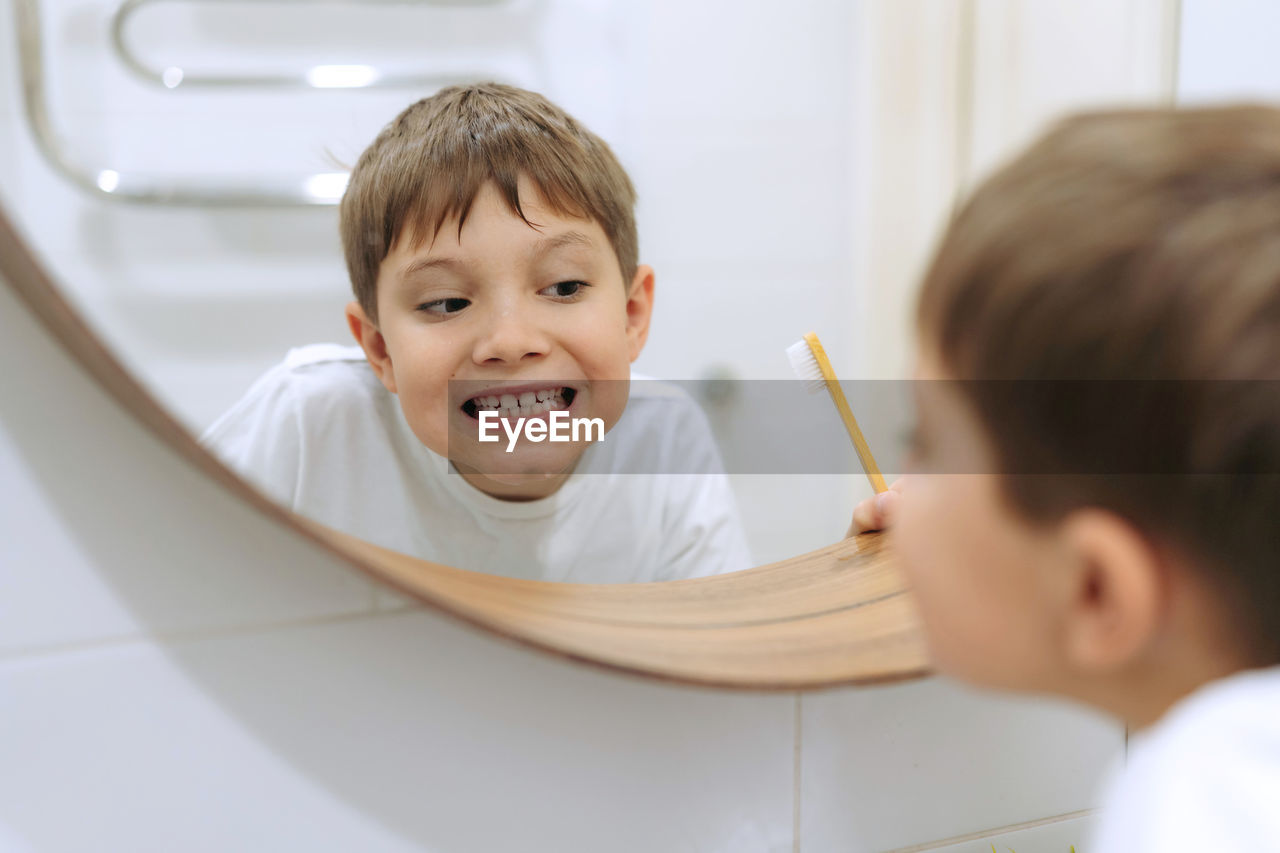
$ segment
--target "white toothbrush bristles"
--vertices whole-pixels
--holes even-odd
[[[806,381],[806,390],[810,393],[818,393],[825,389],[826,385],[821,368],[808,342],[802,339],[787,348],[786,353],[792,367],[798,378]]]

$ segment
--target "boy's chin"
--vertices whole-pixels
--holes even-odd
[[[508,454],[504,451],[467,454],[465,458],[453,458],[454,464],[462,471],[480,476],[496,483],[512,486],[528,485],[572,474],[586,446],[563,445],[555,448],[537,447],[518,447]]]

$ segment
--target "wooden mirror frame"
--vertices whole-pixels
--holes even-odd
[[[0,206],[0,275],[69,355],[128,413],[185,461],[268,518],[319,545],[364,574],[432,608],[482,630],[564,658],[648,678],[692,685],[752,690],[789,691],[901,681],[928,675],[929,668],[917,616],[895,561],[880,534],[865,534],[777,563],[724,575],[648,584],[574,584],[506,578],[437,564],[390,551],[321,525],[276,504],[213,457],[123,366],[63,296]]]

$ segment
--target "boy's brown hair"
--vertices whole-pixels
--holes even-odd
[[[1280,149],[1280,109],[1243,106],[1180,110],[1133,110],[1088,114],[1065,120],[981,187],[957,213],[925,277],[916,315],[923,341],[955,379],[986,432],[1009,504],[1032,522],[1053,522],[1079,506],[1103,507],[1127,518],[1159,548],[1176,548],[1203,569],[1239,615],[1238,628],[1261,662],[1280,662]],[[1107,409],[1098,401],[1123,402],[1127,394],[1160,401],[1150,418]],[[1054,393],[1076,383],[1059,380],[1084,380],[1112,387],[1098,396]],[[1048,477],[1043,472],[1093,472]]]
[[[460,232],[477,192],[492,179],[515,214],[526,220],[517,189],[521,173],[532,180],[556,214],[592,219],[600,224],[615,251],[625,281],[629,283],[638,266],[638,243],[634,218],[635,192],[630,180],[606,143],[541,95],[495,82],[448,87],[411,105],[385,127],[363,153],[352,172],[340,206],[340,230],[353,293],[367,315],[376,322],[376,283],[379,266],[397,240],[403,237],[422,244],[435,235],[447,219],[457,216]]]

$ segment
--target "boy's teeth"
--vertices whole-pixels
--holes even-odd
[[[477,410],[482,409],[495,411],[502,417],[526,417],[539,415],[549,411],[568,408],[563,396],[564,388],[560,387],[513,394],[491,395],[481,395],[471,399]]]

